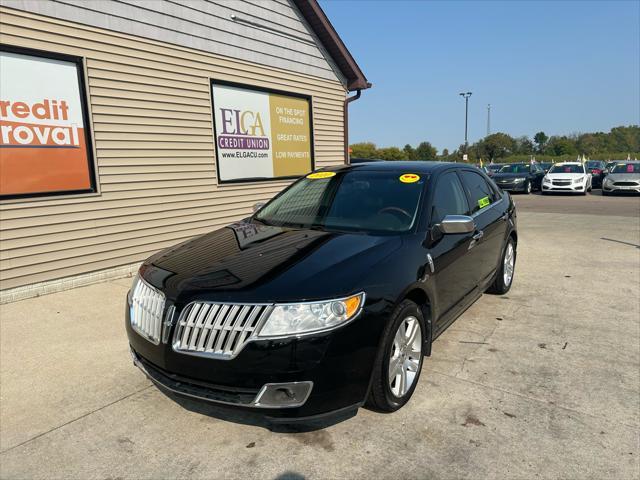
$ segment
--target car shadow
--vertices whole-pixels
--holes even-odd
[[[347,420],[357,415],[357,408],[328,415],[318,419],[306,420],[281,420],[267,417],[258,411],[252,411],[221,405],[213,404],[189,398],[166,390],[162,388],[158,388],[164,395],[184,408],[192,412],[220,420],[240,424],[260,427],[275,433],[300,433],[317,431],[337,424]]]

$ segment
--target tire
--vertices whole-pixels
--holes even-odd
[[[510,236],[504,248],[494,281],[491,286],[487,289],[487,293],[502,295],[507,293],[510,289],[512,284],[515,271],[516,258],[517,256],[516,249],[516,245],[513,239]],[[505,273],[506,258],[510,247],[512,252],[511,273],[507,280]]]
[[[380,353],[374,365],[373,377],[370,394],[367,403],[369,407],[381,412],[393,412],[399,409],[407,403],[411,397],[419,380],[424,358],[423,352],[425,342],[426,328],[424,318],[421,309],[413,302],[405,299],[395,310],[383,334],[383,339]],[[401,327],[407,329],[407,323],[420,326],[419,332],[415,333],[413,342],[409,345],[408,350],[403,350],[404,346],[398,349],[397,335],[403,337],[399,331]],[[395,376],[394,380],[390,383],[390,367],[392,356],[402,362],[397,371],[402,372]],[[399,381],[403,378],[410,384],[402,394],[402,385]],[[417,363],[416,372],[405,369],[411,365]],[[419,351],[416,352],[417,337],[419,334]],[[404,362],[402,360],[404,351],[408,353]]]
[[[532,187],[531,182],[527,182],[525,189],[525,193],[527,194],[531,194],[532,190]]]

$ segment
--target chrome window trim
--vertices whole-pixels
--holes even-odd
[[[490,210],[504,201],[504,193],[500,198],[500,199],[486,207],[479,210],[471,215],[471,218],[474,218]]]

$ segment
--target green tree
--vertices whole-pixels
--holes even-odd
[[[382,148],[378,150],[378,154],[380,159],[387,160],[405,160],[406,158],[405,152],[401,150],[397,147],[385,147],[387,148]]]
[[[543,153],[547,142],[549,138],[548,137],[542,130],[534,135],[534,141],[536,145],[537,151],[539,153]]]
[[[566,155],[576,155],[579,153],[575,141],[571,139],[566,136],[552,136],[549,140],[546,147],[545,152],[549,154],[557,156]]]
[[[443,148],[442,155],[440,155],[444,158],[448,158],[450,154],[448,149],[446,147],[444,150]]]
[[[497,159],[505,157],[514,153],[516,146],[515,140],[507,134],[499,132],[487,136],[482,140],[472,146],[476,153],[475,157],[480,157],[487,160]]]
[[[351,158],[357,158],[372,159],[379,158],[377,148],[375,144],[371,142],[362,142],[362,143],[351,144]]]
[[[431,145],[431,142],[423,141],[416,147],[415,151],[417,160],[436,160],[437,156],[437,149]]]
[[[515,139],[514,153],[518,154],[527,155],[534,153],[534,145],[532,141],[526,136],[522,136]]]
[[[417,160],[416,150],[409,144],[406,144],[403,149],[406,159],[411,160]]]

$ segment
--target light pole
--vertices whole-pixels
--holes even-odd
[[[487,106],[487,136],[491,135],[490,134],[490,122],[491,106],[489,103]]]
[[[472,92],[462,92],[458,94],[463,97],[465,100],[465,143],[464,152],[466,156],[468,145],[468,100],[469,98],[472,94]]]

